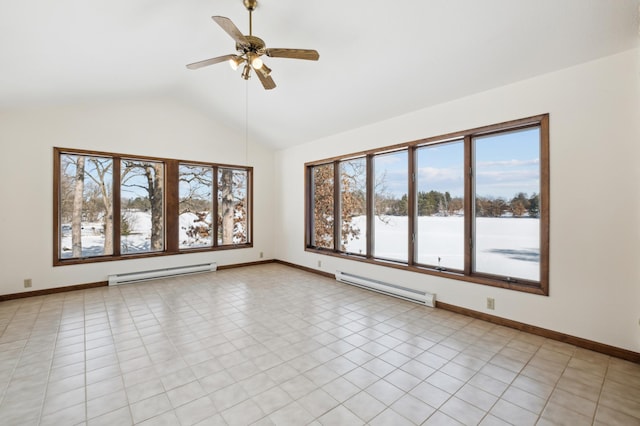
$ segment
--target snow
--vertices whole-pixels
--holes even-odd
[[[179,216],[179,234],[180,248],[210,247],[213,243],[213,238],[211,226],[212,220],[211,214],[209,213],[204,216],[202,221],[195,213],[189,212],[185,212]],[[196,227],[202,231],[200,232],[196,232]]]
[[[103,222],[84,222],[82,225],[81,235],[82,243],[82,257],[87,257],[98,256],[112,253],[104,253],[104,239]],[[61,258],[72,258],[72,253],[71,224],[67,223],[61,225]]]
[[[525,218],[501,217],[502,218],[478,218],[476,226],[476,258],[475,271],[537,281],[539,280],[539,219]],[[416,237],[418,248],[417,262],[432,266],[439,266],[443,268],[462,270],[464,265],[464,218],[459,216],[442,217],[436,216],[418,216]],[[404,216],[387,216],[375,219],[375,257],[406,262],[408,218]],[[351,240],[346,246],[346,251],[358,254],[365,254],[366,242],[364,238]],[[352,218],[354,226],[361,230],[361,236],[366,234],[366,218],[362,216]]]
[[[121,235],[121,250],[122,254],[142,253],[151,251],[151,215],[149,211],[127,210],[124,214],[130,225],[131,229],[130,235]],[[104,246],[105,240],[102,222],[82,222],[82,257],[92,257],[113,254],[104,252]],[[200,235],[188,236],[187,231],[192,225],[204,225],[194,213],[185,213],[180,216],[180,248],[211,246],[211,233],[207,238]],[[72,257],[71,223],[66,223],[61,225],[61,258],[66,259]],[[204,220],[211,224],[211,216],[207,215]]]
[[[122,254],[126,254],[148,252],[152,251],[151,248],[151,213],[147,211],[129,210],[124,214],[130,224],[131,232],[127,235],[121,235],[121,250]]]

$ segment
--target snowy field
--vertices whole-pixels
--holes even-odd
[[[126,215],[131,227],[131,234],[121,236],[121,250],[122,254],[142,253],[151,251],[150,239],[151,233],[151,212],[137,211],[128,211]],[[113,253],[104,253],[104,246],[103,223],[82,223],[82,257],[109,255]],[[191,225],[203,225],[194,213],[185,213],[180,216],[180,248],[211,246],[212,242],[212,236],[188,235],[187,230]],[[63,224],[61,244],[62,249],[61,258],[72,258],[71,224]],[[207,216],[206,220],[210,222],[211,217]]]
[[[478,218],[476,233],[476,271],[502,275],[521,279],[539,280],[539,219],[527,218]],[[417,232],[418,252],[417,262],[450,269],[463,269],[464,255],[464,218],[455,216],[445,217],[423,216],[418,218]],[[374,229],[376,257],[402,261],[406,261],[408,218],[400,216],[389,216],[375,219]],[[346,247],[347,251],[353,253],[365,253],[366,243],[363,238],[349,242]],[[365,216],[354,217],[354,225],[361,230],[361,236],[366,232]]]

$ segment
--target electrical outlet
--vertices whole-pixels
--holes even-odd
[[[493,298],[487,298],[486,305],[487,309],[494,310],[495,308],[495,299]]]
[[[320,268],[322,267],[322,263],[319,259],[317,262],[317,267]]]
[[[259,254],[259,258],[263,258],[263,253],[262,250]]]
[[[28,278],[29,279],[24,279],[24,288],[28,288],[32,287],[32,279]]]

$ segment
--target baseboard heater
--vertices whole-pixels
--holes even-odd
[[[337,281],[396,297],[428,306],[435,307],[435,294],[433,294],[393,284],[340,271],[336,271],[335,276]]]
[[[109,275],[108,280],[109,285],[115,285],[138,282],[143,281],[161,278],[173,277],[183,275],[206,272],[212,272],[217,270],[217,263],[206,263],[204,264],[200,264],[158,269],[111,275]]]

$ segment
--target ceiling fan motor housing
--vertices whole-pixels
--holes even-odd
[[[236,50],[242,54],[251,53],[255,54],[259,56],[264,55],[266,51],[266,46],[263,40],[257,37],[250,35],[246,35],[244,36],[248,43],[244,43],[236,42]]]

